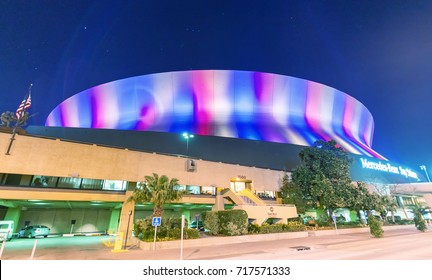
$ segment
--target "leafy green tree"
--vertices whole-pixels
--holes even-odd
[[[312,147],[308,147],[302,150],[299,155],[301,160],[301,165],[292,172],[292,180],[302,191],[303,198],[311,205],[329,210],[330,217],[331,217],[333,209],[337,208],[346,207],[349,203],[352,194],[351,190],[353,186],[349,171],[352,160],[342,148],[337,146],[337,143],[333,140],[326,142],[318,139]]]
[[[362,218],[360,211],[364,210],[368,208],[367,204],[370,199],[369,196],[371,195],[368,189],[363,182],[357,182],[357,186],[351,188],[348,190],[352,193],[351,194],[347,200],[347,207],[354,211],[356,211],[357,215],[359,221],[366,223],[365,222]]]
[[[153,217],[162,217],[163,213],[163,205],[170,202],[180,200],[185,193],[184,191],[177,190],[174,188],[178,183],[178,179],[174,178],[170,179],[165,175],[160,176],[154,172],[151,176],[145,176],[145,181],[139,184],[134,190],[132,196],[127,200],[139,203],[150,202],[154,204]]]
[[[287,173],[285,173],[282,179],[282,185],[281,190],[282,202],[285,204],[294,204],[296,207],[298,213],[305,213],[307,206],[306,202],[303,197],[301,188],[296,184],[292,182],[290,182],[289,177]]]
[[[366,198],[365,205],[365,209],[367,213],[367,216],[369,216],[372,214],[372,210],[381,211],[383,208],[381,197],[379,194],[375,193],[370,193]]]

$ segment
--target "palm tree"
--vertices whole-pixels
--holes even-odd
[[[394,197],[388,197],[388,200],[386,205],[386,209],[391,212],[392,222],[395,223],[395,217],[394,213],[397,211],[398,205]]]
[[[154,204],[153,217],[162,217],[163,213],[163,205],[172,201],[180,200],[185,193],[186,192],[174,189],[175,186],[178,185],[178,179],[174,178],[170,179],[165,175],[160,176],[154,172],[151,176],[145,176],[145,182],[140,183],[136,189],[134,190],[132,196],[127,200],[137,203],[150,202]]]
[[[397,209],[397,204],[392,197],[388,196],[380,196],[380,199],[378,204],[377,205],[377,209],[374,209],[380,212],[381,217],[385,224],[387,221],[387,215],[390,211],[391,213],[393,223],[395,222],[394,217],[394,213]]]

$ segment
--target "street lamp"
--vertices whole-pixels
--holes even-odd
[[[425,165],[421,165],[420,168],[425,172],[428,182],[431,182],[429,176]]]
[[[186,133],[186,132],[182,134],[183,138],[187,139],[186,140],[187,146],[187,153],[185,154],[188,154],[188,145],[189,139],[194,137],[194,135],[192,134]]]

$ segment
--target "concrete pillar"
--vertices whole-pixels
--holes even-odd
[[[117,232],[119,227],[120,209],[113,209],[111,213],[111,215],[109,223],[108,233],[115,233]]]
[[[123,232],[125,237],[126,235],[126,231],[128,230],[127,235],[128,233],[128,237],[130,237],[133,227],[134,221],[134,211],[135,203],[133,202],[124,202],[120,214],[120,218],[119,227],[118,231]]]
[[[216,190],[216,199],[215,203],[212,208],[213,211],[217,211],[224,210],[224,198],[222,194],[222,192],[223,188],[219,187],[217,187]]]
[[[125,235],[128,234],[128,238],[129,236],[130,238],[133,227],[134,221],[134,214],[135,202],[132,201],[128,202],[128,198],[131,197],[136,186],[136,182],[128,182],[127,190],[125,196],[125,200],[124,200],[120,214],[120,220],[119,224],[118,229],[119,232],[123,232],[123,236],[127,236]],[[127,234],[126,232],[128,228],[128,230]]]
[[[188,223],[192,222],[195,218],[196,217],[191,217],[190,210],[188,209],[182,209],[182,215],[184,215],[186,220],[187,220],[187,224]]]
[[[14,222],[14,228],[13,232],[15,233],[19,231],[18,226],[18,224],[20,219],[22,208],[20,207],[9,207],[6,213],[4,220],[9,220]]]

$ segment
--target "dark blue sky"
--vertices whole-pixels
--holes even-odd
[[[361,102],[371,111],[375,121],[374,149],[389,159],[416,167],[424,163],[432,174],[432,116],[430,108],[432,99],[432,1],[404,1],[400,0],[376,1],[323,0],[240,1],[229,0],[149,1],[54,1],[0,0],[0,112],[15,110],[27,92],[29,84],[33,82],[31,114],[38,113],[29,121],[29,125],[44,125],[46,117],[55,106],[68,97],[92,86],[127,77],[160,72],[195,69],[222,69],[262,71],[297,77],[322,83],[347,93]]]

